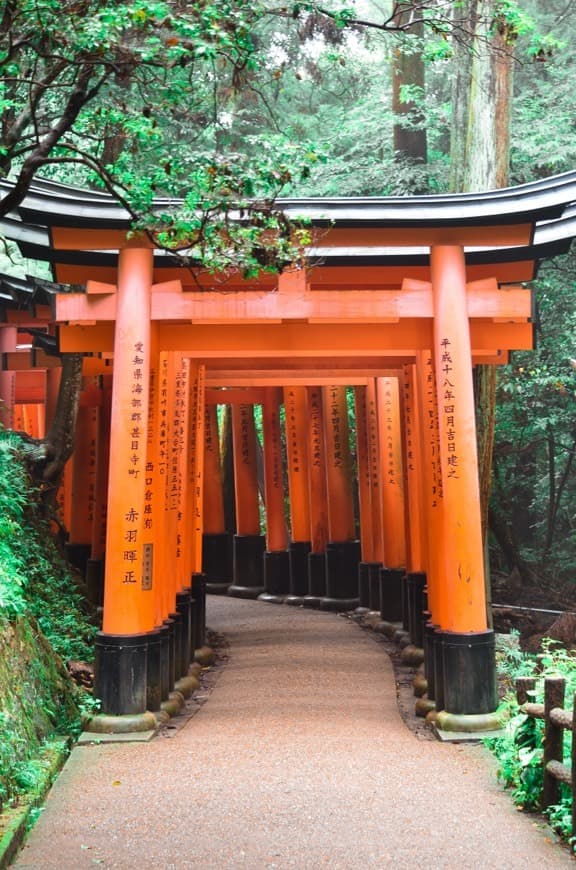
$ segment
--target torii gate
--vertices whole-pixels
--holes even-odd
[[[155,720],[145,711],[161,700],[188,666],[191,637],[190,592],[202,601],[201,563],[206,399],[217,400],[213,388],[245,389],[237,416],[237,506],[240,516],[236,560],[252,566],[262,557],[249,407],[255,402],[263,403],[267,457],[268,549],[269,574],[282,573],[277,556],[285,550],[278,489],[278,387],[289,391],[295,409],[291,491],[314,514],[319,540],[328,535],[324,600],[328,608],[358,604],[357,547],[346,506],[346,479],[338,423],[343,416],[341,384],[356,385],[363,580],[365,586],[378,565],[383,612],[396,619],[398,598],[411,584],[397,584],[407,567],[413,578],[427,574],[429,615],[425,635],[427,677],[435,695],[437,724],[448,730],[489,730],[497,725],[493,633],[488,627],[480,520],[472,374],[473,363],[506,362],[508,351],[532,346],[530,291],[520,285],[533,279],[538,260],[565,251],[576,231],[569,207],[576,199],[575,172],[518,188],[477,194],[432,197],[282,201],[288,215],[308,218],[315,234],[310,269],[246,281],[180,267],[144,239],[129,237],[130,218],[109,196],[39,181],[15,214],[1,223],[5,236],[17,240],[24,256],[50,261],[56,282],[86,286],[85,292],[58,293],[51,318],[58,327],[59,351],[113,357],[111,429],[103,628],[96,641],[97,695],[103,700],[102,728],[151,728]],[[318,424],[324,414],[324,473],[301,480],[300,454],[321,455]],[[294,542],[294,563],[312,546],[304,528]],[[241,585],[240,594],[262,593],[259,582]],[[310,431],[303,431],[303,407],[310,410]],[[396,551],[400,537],[407,542],[408,558]],[[321,518],[323,498],[327,498],[328,519]]]

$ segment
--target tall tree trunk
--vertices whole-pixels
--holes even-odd
[[[394,128],[393,133],[395,154],[397,158],[406,159],[414,163],[427,163],[427,138],[423,112],[419,108],[415,101],[404,99],[403,88],[408,86],[417,88],[423,95],[425,86],[425,69],[421,51],[418,46],[408,44],[408,52],[399,47],[394,50],[392,69]],[[394,16],[400,25],[408,19],[411,3],[397,2],[394,8]],[[406,32],[418,37],[423,36],[423,23],[418,23],[409,28]]]
[[[66,463],[74,451],[77,418],[82,379],[83,355],[74,353],[62,355],[62,373],[54,418],[44,439],[35,442],[33,450],[29,453],[31,473],[41,488],[43,504],[47,512],[52,515],[58,490]]]
[[[454,13],[461,25],[465,21],[469,37],[463,36],[455,46],[455,72],[453,80],[453,118],[451,152],[451,183],[453,191],[484,191],[508,185],[510,111],[512,96],[513,60],[510,45],[513,38],[504,21],[495,17],[496,5],[495,0],[468,0]],[[480,489],[483,530],[487,530],[495,414],[496,369],[492,366],[478,366],[475,375]]]

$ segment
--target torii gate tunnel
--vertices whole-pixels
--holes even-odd
[[[109,196],[40,180],[0,229],[27,257],[50,261],[57,286],[49,306],[40,304],[25,311],[4,304],[0,336],[3,364],[0,387],[6,421],[38,435],[54,413],[59,359],[36,350],[30,355],[17,350],[18,332],[33,328],[51,336],[59,354],[84,354],[84,379],[74,455],[62,493],[71,558],[84,559],[90,586],[103,568],[103,626],[96,639],[96,694],[102,701],[104,727],[152,728],[156,712],[186,673],[195,648],[204,643],[204,590],[339,610],[367,607],[391,622],[403,620],[415,644],[424,648],[428,697],[440,728],[461,731],[491,730],[497,725],[494,639],[487,613],[472,377],[474,365],[507,362],[509,351],[532,346],[530,283],[540,260],[566,251],[576,230],[570,204],[576,201],[576,172],[524,186],[480,194],[399,198],[281,200],[288,216],[308,218],[314,236],[309,268],[247,281],[183,266],[143,238],[131,237],[129,215]],[[232,407],[236,527],[233,536],[225,524],[217,405]],[[255,406],[262,406],[265,536],[261,531]],[[350,388],[354,394],[355,464],[351,460],[347,399]],[[25,291],[27,283],[7,280],[1,298]],[[288,479],[289,535],[285,518],[285,470]],[[283,465],[281,426],[285,426],[287,470]]]

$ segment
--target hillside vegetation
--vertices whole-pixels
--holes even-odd
[[[87,698],[70,680],[66,667],[67,660],[90,658],[94,630],[73,577],[59,553],[47,523],[40,515],[35,494],[26,471],[25,445],[11,433],[0,431],[0,806],[17,802],[20,794],[34,788],[35,781],[42,775],[40,757],[44,744],[57,735],[73,734],[79,730],[81,709]]]

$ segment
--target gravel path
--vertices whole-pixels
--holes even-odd
[[[447,745],[416,738],[398,716],[392,667],[382,648],[354,624],[335,615],[235,599],[209,597],[208,625],[227,636],[231,656],[206,704],[172,739],[157,738],[146,744],[85,746],[75,748],[47,801],[47,805],[16,864],[16,868],[82,870],[96,866],[126,870],[146,867],[205,870],[279,868],[350,870],[364,867],[459,870],[471,868],[564,868],[574,865],[569,853],[556,844],[547,829],[517,811],[495,782],[492,761],[482,747]]]

